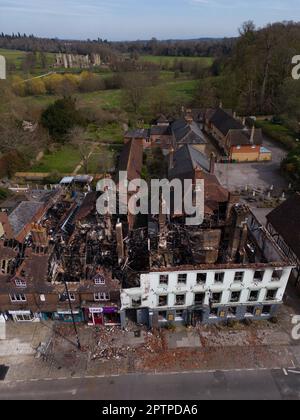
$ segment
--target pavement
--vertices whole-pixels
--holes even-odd
[[[90,400],[107,401],[118,400],[127,401],[142,400],[146,401],[153,400],[159,401],[168,400],[176,401],[187,400],[300,400],[300,370],[289,369],[279,370],[265,370],[210,371],[206,372],[175,372],[167,374],[148,374],[117,375],[113,377],[84,377],[52,379],[47,377],[44,380],[0,383],[0,392],[1,400]]]
[[[257,190],[268,190],[273,184],[275,193],[281,194],[283,190],[287,190],[288,184],[287,182],[283,177],[280,170],[281,163],[288,152],[279,146],[274,142],[266,137],[264,137],[264,146],[272,151],[272,162],[229,164],[222,164],[220,163],[216,165],[216,175],[223,186],[231,191],[239,190],[247,186],[251,189],[253,188]]]

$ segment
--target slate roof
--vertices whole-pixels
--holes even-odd
[[[12,229],[16,237],[20,233],[25,226],[32,221],[41,208],[44,206],[44,202],[22,202],[9,216],[9,222]]]
[[[189,123],[184,119],[176,120],[172,125],[172,131],[174,136],[177,143],[182,144],[207,144],[207,141],[200,127],[200,125],[195,122]]]
[[[228,136],[227,135],[230,130],[243,130],[245,127],[242,123],[234,118],[223,109],[222,108],[218,108],[213,114],[210,118],[210,120],[211,124],[215,126],[224,136]]]
[[[133,129],[135,130],[130,130],[125,133],[125,138],[138,139],[145,139],[149,138],[149,133],[150,135],[149,129]]]
[[[152,126],[150,130],[150,136],[154,135],[158,135],[162,136],[162,135],[166,136],[170,136],[172,135],[172,131],[170,126]]]
[[[254,139],[252,144],[251,139],[251,130],[245,129],[241,130],[230,130],[228,134],[229,142],[231,146],[236,146],[241,145],[239,146],[248,145],[258,145],[258,146],[263,144],[263,137],[262,130],[260,129],[255,129]]]
[[[298,258],[300,258],[300,193],[296,193],[273,211],[267,215],[267,219],[278,233],[282,237],[286,243],[293,251]]]
[[[199,151],[194,147],[190,145],[183,145],[174,155],[174,165],[173,169],[171,169],[169,174],[172,179],[179,177],[185,174],[185,175],[190,174],[191,180],[194,176],[194,171],[197,167],[201,169],[201,168],[208,172],[210,168],[210,163],[207,157]]]

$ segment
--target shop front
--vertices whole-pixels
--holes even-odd
[[[52,320],[54,321],[67,322],[65,323],[73,322],[72,314],[70,310],[58,310],[57,312],[53,313]],[[83,322],[84,321],[83,314],[81,310],[73,310],[74,321],[77,323]]]
[[[121,324],[120,319],[120,315],[118,307],[89,307],[84,310],[85,315],[85,319],[89,326],[117,326]]]
[[[15,322],[39,322],[40,320],[40,318],[38,314],[35,314],[30,311],[8,311],[8,316]]]

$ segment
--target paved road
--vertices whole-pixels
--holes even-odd
[[[257,370],[254,371],[210,372],[149,375],[129,375],[104,378],[76,378],[70,379],[34,381],[15,383],[0,382],[0,400],[41,400],[45,399],[56,400],[167,400],[270,400],[296,399],[300,401],[300,375],[297,371],[288,373],[281,370]]]

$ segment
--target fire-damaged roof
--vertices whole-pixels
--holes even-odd
[[[200,127],[200,125],[193,121],[189,123],[185,119],[181,119],[176,121],[172,125],[172,131],[174,136],[177,143],[182,144],[186,143],[187,144],[207,144],[207,141]]]
[[[211,124],[215,126],[224,136],[228,136],[227,135],[230,130],[243,130],[245,127],[242,123],[234,118],[223,109],[222,108],[218,108],[213,114],[210,118],[210,120]]]
[[[78,221],[85,219],[91,212],[95,211],[96,207],[97,196],[97,192],[89,192],[85,197],[75,217],[75,222]]]
[[[267,215],[267,220],[284,240],[289,247],[291,248],[298,258],[300,258],[300,193],[296,193],[273,211]]]

